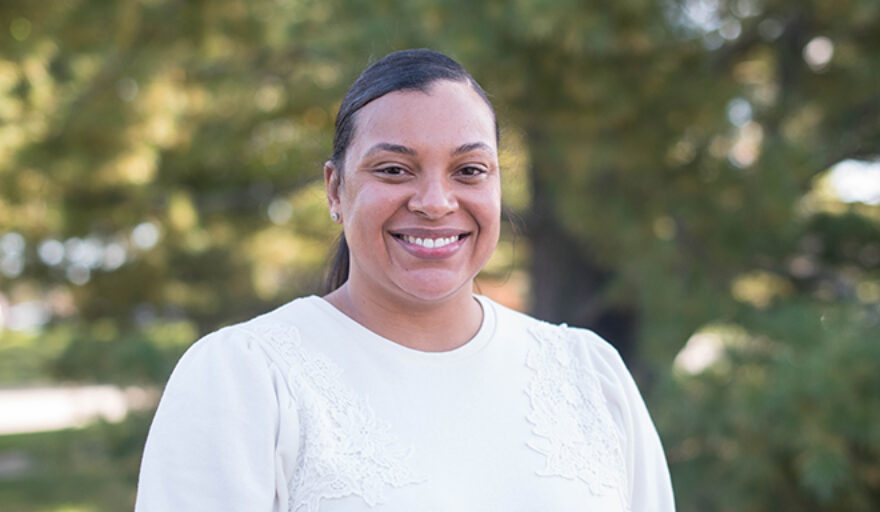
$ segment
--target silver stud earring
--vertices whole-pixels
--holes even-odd
[[[335,212],[332,212],[331,215],[332,220],[335,222],[339,222],[340,218],[340,217],[339,213]]]

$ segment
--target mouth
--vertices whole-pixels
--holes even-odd
[[[436,249],[448,246],[460,241],[470,235],[470,233],[463,233],[444,236],[418,236],[399,233],[391,233],[393,237],[407,243],[429,249]]]

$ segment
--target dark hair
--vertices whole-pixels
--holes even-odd
[[[370,102],[392,92],[410,90],[428,92],[433,83],[440,80],[448,80],[469,83],[487,104],[495,121],[496,144],[501,138],[493,106],[486,93],[467,71],[456,61],[441,53],[426,49],[411,49],[392,53],[375,62],[365,69],[348,90],[340,106],[335,123],[335,133],[331,160],[340,174],[341,182],[346,151],[354,136],[357,112]],[[336,289],[347,281],[349,270],[349,250],[343,233],[340,237],[327,277],[326,286],[327,293]]]

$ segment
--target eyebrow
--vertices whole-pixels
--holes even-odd
[[[453,156],[464,154],[472,151],[479,150],[483,150],[491,153],[492,149],[489,145],[483,142],[475,142],[473,143],[464,144],[455,149],[452,153]]]
[[[483,150],[492,153],[492,148],[487,144],[483,142],[476,142],[472,143],[464,144],[455,149],[451,154],[455,156],[470,152],[476,150]]]
[[[406,146],[396,144],[388,143],[378,143],[370,148],[366,153],[366,156],[369,156],[378,152],[387,151],[414,156],[416,155],[416,151]]]
[[[417,152],[413,149],[403,145],[388,143],[378,143],[370,148],[365,155],[368,156],[381,151],[388,151],[412,156],[416,156]],[[483,150],[488,152],[492,152],[492,147],[483,142],[475,142],[461,145],[451,152],[455,156],[478,150]]]

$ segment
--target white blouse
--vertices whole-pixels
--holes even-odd
[[[637,389],[616,351],[591,331],[544,323],[477,296],[485,314],[480,331],[467,344],[447,352],[426,352],[410,349],[371,332],[317,296],[298,299],[256,319],[212,333],[192,346],[180,360],[167,385],[149,433],[141,467],[136,512],[201,511],[508,511],[674,511],[671,483],[660,441]]]

